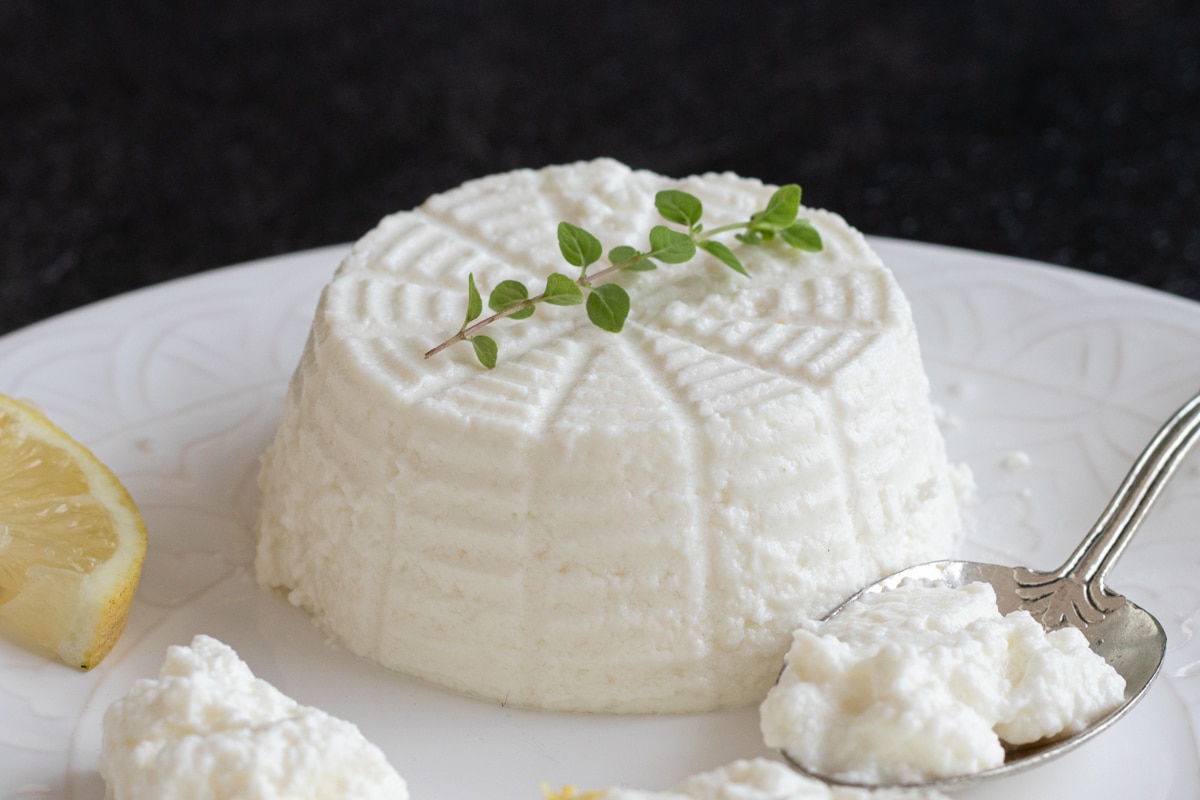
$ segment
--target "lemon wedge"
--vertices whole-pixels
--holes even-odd
[[[0,394],[0,631],[27,646],[56,656],[66,664],[86,670],[98,664],[113,647],[126,624],[145,555],[146,533],[143,521],[127,491],[109,469],[88,450],[28,405]]]
[[[604,790],[599,790],[581,791],[573,786],[564,786],[560,792],[553,791],[546,782],[542,782],[542,788],[544,800],[600,800],[608,792]]]

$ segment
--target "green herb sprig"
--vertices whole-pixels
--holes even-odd
[[[824,247],[819,233],[807,219],[797,219],[801,195],[801,187],[792,183],[775,190],[765,207],[746,220],[705,230],[700,221],[704,210],[699,198],[678,189],[657,192],[654,205],[665,221],[684,227],[682,231],[660,224],[649,230],[649,249],[641,250],[629,245],[616,246],[608,252],[607,265],[588,273],[603,255],[603,244],[591,233],[566,221],[559,223],[557,233],[560,252],[568,264],[579,269],[576,279],[556,271],[548,276],[543,292],[532,297],[527,287],[518,280],[503,280],[489,293],[488,306],[494,313],[482,319],[483,301],[472,273],[468,275],[467,311],[458,332],[424,354],[427,359],[458,342],[469,341],[479,362],[488,369],[496,367],[499,347],[494,339],[479,331],[504,317],[519,320],[532,316],[538,303],[565,306],[584,304],[590,321],[605,331],[621,332],[630,310],[630,297],[624,288],[614,282],[599,282],[623,271],[637,272],[655,270],[659,264],[681,264],[691,260],[702,249],[739,274],[750,278],[750,274],[733,249],[712,237],[735,231],[734,238],[747,245],[760,245],[777,237],[789,246],[805,252],[818,252]]]

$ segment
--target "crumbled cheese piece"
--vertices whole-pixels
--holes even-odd
[[[352,797],[356,800],[408,800],[406,784],[388,763],[381,751],[363,737],[355,725],[298,703],[256,676],[231,648],[210,637],[196,636],[190,647],[171,646],[157,680],[139,679],[124,698],[111,705],[104,716],[100,771],[107,784],[109,800],[209,800],[216,797],[243,800],[321,800]]]
[[[557,795],[547,792],[547,800],[946,800],[945,796],[933,790],[926,791],[891,789],[871,790],[830,785],[801,775],[779,762],[760,758],[737,761],[715,770],[690,777],[672,790],[664,792],[644,791],[616,788],[595,792],[577,793],[569,790]]]
[[[1003,460],[1003,465],[1007,470],[1016,471],[1027,469],[1032,466],[1033,461],[1031,457],[1027,452],[1021,451],[1014,451],[1006,456]]]
[[[1000,615],[992,586],[977,582],[959,589],[911,585],[863,597],[826,622],[806,624],[796,631],[782,676],[760,708],[765,743],[783,751],[808,770],[842,780],[870,784],[906,783],[973,772],[1000,765],[1005,758],[1001,741],[1020,745],[1075,732],[1121,703],[1125,680],[1098,655],[1091,651],[1081,631],[1067,627],[1048,633],[1026,611]]]

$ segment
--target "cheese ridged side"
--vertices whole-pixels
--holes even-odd
[[[540,287],[549,271],[569,269],[556,250],[555,225],[567,219],[597,234],[606,247],[639,243],[658,219],[652,198],[662,188],[681,188],[702,198],[709,227],[743,218],[764,205],[773,188],[726,173],[675,181],[603,160],[487,177],[433,198],[417,209],[388,217],[358,243],[321,296],[305,352],[290,385],[277,437],[263,458],[257,572],[263,585],[283,587],[347,648],[383,664],[476,696],[523,706],[585,711],[677,712],[749,705],[762,700],[797,622],[889,571],[951,554],[961,526],[950,466],[936,425],[909,306],[892,276],[859,233],[831,212],[801,209],[821,232],[826,249],[809,255],[779,245],[737,248],[753,277],[739,276],[710,257],[622,278],[634,301],[625,331],[616,336],[590,326],[580,308],[540,307],[532,319],[493,326],[502,351],[497,369],[482,370],[464,344],[424,361],[422,353],[462,323],[468,271],[485,291],[505,277]]]

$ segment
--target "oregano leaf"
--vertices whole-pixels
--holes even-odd
[[[577,267],[585,268],[599,259],[603,252],[603,247],[596,237],[584,229],[564,221],[559,223],[557,234],[560,250],[565,260],[570,264]]]
[[[502,281],[493,289],[489,297],[488,305],[493,311],[501,312],[521,303],[530,297],[528,291],[524,284],[512,279]],[[514,320],[524,319],[533,315],[535,307],[531,305],[509,315]]]
[[[683,263],[694,257],[696,248],[694,240],[687,234],[659,225],[652,228],[649,235],[651,249],[648,255],[664,263]]]
[[[483,305],[481,296],[474,281],[473,273],[469,273],[468,278],[468,302],[465,318],[460,330],[464,329],[473,321],[479,317],[482,312]]]
[[[656,265],[643,253],[630,246],[622,245],[612,249],[609,254],[609,261],[614,266],[618,266],[625,271],[648,271],[656,269]]]
[[[781,238],[792,247],[808,252],[820,252],[823,248],[823,243],[819,232],[808,219],[798,220],[780,232]]]
[[[556,272],[548,276],[545,290],[543,294],[544,301],[553,305],[564,306],[580,304],[584,301],[582,290],[572,279],[565,275]]]
[[[707,240],[699,243],[699,247],[715,257],[731,269],[747,277],[751,277],[749,273],[741,262],[733,252],[727,246],[720,242],[713,240]]]
[[[470,338],[476,357],[480,364],[489,369],[493,369],[496,365],[498,357],[498,345],[491,337],[480,334]]]
[[[788,184],[775,191],[762,211],[755,213],[751,218],[751,228],[760,231],[776,231],[784,229],[794,222],[798,213],[801,195],[801,188],[795,184]]]
[[[701,218],[703,211],[702,202],[696,197],[686,192],[678,190],[664,190],[657,193],[655,197],[655,205],[661,216],[668,221],[684,225],[692,228]]]
[[[620,333],[630,310],[630,299],[626,291],[619,284],[609,283],[594,287],[587,297],[586,308],[589,320],[602,329],[614,333]]]
[[[633,246],[623,245],[612,248],[608,257],[611,264],[618,265],[624,262],[633,260],[640,254]]]

